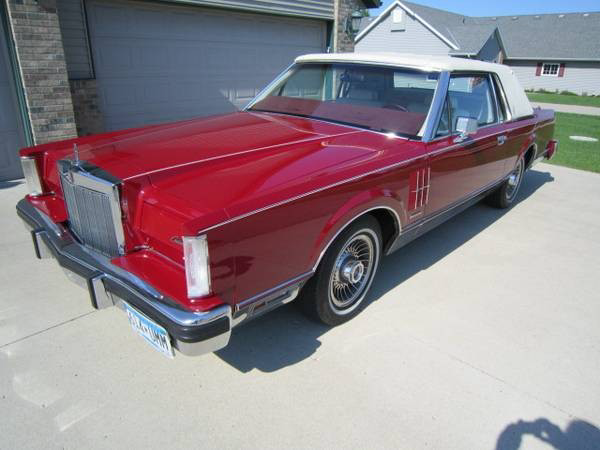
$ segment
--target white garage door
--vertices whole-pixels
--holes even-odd
[[[324,51],[326,40],[326,25],[324,21],[232,12],[199,7],[187,7],[135,2],[117,2],[113,3],[91,1],[87,2],[88,22],[101,107],[107,129],[112,130],[193,117],[233,111],[242,107],[279,72],[289,65],[295,56],[305,53]]]

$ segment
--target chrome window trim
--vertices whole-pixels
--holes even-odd
[[[118,249],[120,255],[125,254],[125,241],[120,200],[120,194],[119,187],[121,183],[116,182],[101,178],[86,171],[81,164],[76,164],[69,160],[60,160],[57,164],[61,175],[59,178],[62,185],[64,177],[73,184],[104,194],[108,197],[112,216],[112,220],[117,241]]]
[[[493,100],[495,105],[496,115],[496,124],[503,124],[505,121],[505,119],[501,119],[499,100],[498,93],[497,95],[495,84],[491,73],[488,73],[488,80],[490,84],[492,92]]]
[[[510,122],[514,119],[511,111],[509,102],[508,101],[503,87],[500,78],[497,74],[493,73],[491,75],[495,82],[495,86],[497,86],[500,98],[499,99],[502,103],[505,109],[506,113],[506,117],[504,123]]]
[[[489,79],[492,87],[492,90],[496,96],[495,98],[497,119],[494,123],[478,126],[478,130],[483,130],[490,127],[511,123],[517,121],[512,118],[508,104],[505,100],[504,104],[507,113],[507,117],[504,121],[500,121],[499,109],[495,87],[492,79]],[[427,141],[427,143],[433,143],[459,134],[457,133],[450,133],[445,135],[437,137],[434,136],[431,140]],[[458,146],[470,144],[489,136],[485,136],[474,139],[470,139],[459,144],[454,145],[445,149],[446,150],[452,149]],[[477,74],[477,72],[456,72],[456,74],[461,75]],[[510,130],[503,130],[503,132],[509,132],[520,127],[515,127]],[[504,101],[504,92],[501,92]],[[438,151],[432,154],[438,154],[441,151]],[[491,76],[495,74],[490,73],[486,73]],[[438,125],[436,122],[436,127],[434,128],[434,132]],[[443,102],[442,104],[442,110],[443,108]],[[450,74],[454,75],[455,73]]]
[[[294,62],[281,72],[250,101],[242,110],[247,111],[256,103],[261,100],[264,95],[276,84],[287,76],[287,77],[291,76],[292,72],[290,70],[297,64]]]
[[[449,85],[450,76],[450,72],[446,71],[441,71],[432,103],[424,124],[423,138],[421,139],[425,142],[429,142],[434,139],[436,130],[438,125],[446,98]]]

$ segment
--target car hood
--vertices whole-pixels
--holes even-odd
[[[157,126],[76,140],[80,159],[96,166],[124,181],[124,192],[131,216],[138,217],[137,226],[141,226],[143,216],[153,210],[157,218],[157,225],[169,215],[177,216],[177,223],[187,223],[196,230],[305,194],[359,175],[384,165],[391,155],[397,160],[397,144],[394,152],[385,152],[392,140],[390,136],[312,119],[267,113],[241,112]],[[74,156],[72,148],[50,153],[54,159]],[[58,186],[59,180],[51,180]]]
[[[240,112],[229,114],[132,130],[109,135],[99,140],[85,141],[78,142],[79,158],[103,169],[124,181],[143,175],[150,175],[188,165],[194,165],[270,149],[274,147],[344,134],[354,131],[351,128],[316,122],[298,118],[254,113]],[[61,156],[72,156],[73,148],[67,148]]]

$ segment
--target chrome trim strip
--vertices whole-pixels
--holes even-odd
[[[454,150],[461,147],[472,144],[484,139],[488,139],[493,135],[502,133],[505,134],[511,133],[513,131],[530,125],[522,125],[520,126],[511,128],[511,129],[499,131],[496,133],[474,138],[469,139],[453,145],[428,153],[430,157],[450,151]],[[529,133],[524,133],[511,137],[520,137]],[[484,127],[480,127],[479,130],[489,127],[488,125]],[[439,139],[444,139],[448,138],[448,134],[447,136]],[[494,126],[498,126],[497,122]]]
[[[287,289],[297,283],[300,283],[314,274],[314,270],[311,270],[288,280],[262,292],[237,303],[235,306],[235,311],[237,312],[250,306],[255,303],[259,302],[263,300],[270,295]]]
[[[251,320],[273,310],[280,306],[287,304],[294,300],[299,294],[301,284],[296,284],[268,296],[264,297],[259,301],[252,303],[245,308],[236,311],[232,317],[232,327],[235,327],[246,321]]]
[[[32,196],[38,196],[43,194],[43,189],[41,184],[40,175],[38,171],[36,161],[34,157],[21,156],[20,161],[25,180],[29,191],[28,194]]]
[[[491,189],[502,182],[507,179],[510,174],[503,176],[481,188],[473,193],[462,199],[458,200],[451,205],[439,211],[428,217],[424,217],[421,221],[413,223],[404,230],[404,233],[407,233],[444,214],[449,212],[454,209],[459,207],[468,202],[472,200],[486,191]],[[399,235],[397,241],[401,236]]]
[[[429,112],[425,122],[425,128],[423,134],[423,142],[429,142],[434,139],[436,130],[444,105],[446,98],[449,85],[450,73],[447,71],[442,71],[440,74],[437,85]]]
[[[317,189],[283,200],[234,217],[211,226],[202,229],[197,232],[198,235],[222,226],[256,214],[306,197],[326,190],[332,188],[376,174],[407,165],[419,159],[424,159],[427,155],[422,155],[412,158],[361,174]]]
[[[430,186],[431,168],[429,165],[427,173],[426,197],[425,202],[425,205],[429,204],[428,203],[429,195],[431,184]]]

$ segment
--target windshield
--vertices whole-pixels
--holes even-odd
[[[277,83],[264,93],[251,105],[250,110],[280,113],[320,119],[385,132],[390,132],[411,137],[417,137],[424,123],[432,102],[439,76],[439,72],[425,72],[411,69],[382,67],[353,64],[339,64],[312,63],[296,65]]]

